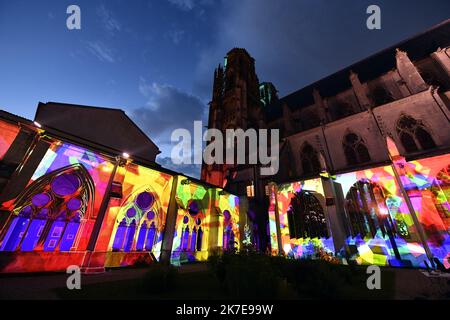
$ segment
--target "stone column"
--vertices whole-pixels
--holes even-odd
[[[397,69],[400,75],[405,82],[409,89],[411,94],[415,94],[425,90],[429,87],[425,82],[415,66],[411,61],[408,56],[406,52],[397,49],[396,54],[396,59]]]
[[[326,199],[326,209],[328,220],[329,229],[330,229],[336,253],[342,249],[346,249],[346,235],[342,220],[344,215],[343,214],[344,207],[342,202],[343,200],[343,194],[337,194],[336,186],[334,184],[335,182],[330,178],[322,178],[322,184],[324,192]]]
[[[160,261],[162,263],[169,264],[170,262],[171,255],[173,243],[174,234],[176,226],[176,222],[178,211],[178,205],[176,199],[176,194],[178,182],[178,176],[174,176],[172,184],[170,200],[169,201],[168,209],[166,217],[166,222],[162,241]]]
[[[15,172],[11,175],[0,196],[0,203],[13,199],[19,195],[26,187],[49,148],[51,142],[44,139],[38,134],[21,130],[3,159],[4,163],[11,163],[19,165]]]
[[[449,78],[450,76],[450,48],[447,48],[443,49],[439,48],[437,51],[431,54],[432,58],[438,63],[447,75]]]
[[[370,109],[373,105],[373,104],[369,98],[368,95],[369,92],[366,84],[361,84],[361,83],[357,74],[352,71],[350,71],[350,80],[352,84],[353,89],[359,103],[360,107],[362,111]]]
[[[292,114],[290,108],[285,104],[284,103],[282,107],[283,115],[283,119],[285,131],[286,135],[292,134],[294,131],[294,129],[292,123]]]
[[[313,95],[315,103],[315,104],[318,108],[319,116],[322,123],[326,123],[329,122],[330,118],[329,117],[327,108],[325,102],[317,89],[314,89],[313,91]]]

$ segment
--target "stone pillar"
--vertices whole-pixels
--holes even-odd
[[[352,84],[353,89],[359,103],[361,110],[362,111],[370,109],[373,105],[371,101],[368,96],[369,90],[368,92],[367,84],[361,84],[361,83],[357,74],[352,71],[350,73],[350,80]]]
[[[282,107],[283,115],[283,119],[285,131],[285,135],[288,135],[294,132],[293,124],[292,123],[292,114],[290,108],[285,104],[284,103]]]
[[[219,196],[220,191],[216,189],[211,189],[207,192],[211,192],[210,201],[210,214],[208,242],[207,245],[209,253],[210,254],[215,251],[222,247],[221,237],[223,234],[223,217],[218,206],[220,194]]]
[[[333,241],[336,253],[342,249],[346,249],[346,235],[342,220],[344,216],[343,211],[343,195],[338,194],[338,191],[333,180],[329,178],[322,178],[322,184],[324,191],[326,199],[326,210],[328,218],[328,223],[331,234]]]
[[[325,103],[318,90],[316,89],[313,90],[313,95],[315,103],[315,105],[319,108],[317,108],[321,122],[324,123],[330,122],[329,121],[330,119],[328,113],[327,107]]]
[[[431,54],[432,58],[438,63],[447,75],[449,78],[450,76],[450,48],[447,48],[443,49],[439,48],[437,51]]]
[[[405,82],[409,89],[412,95],[422,91],[427,90],[428,86],[425,82],[416,68],[409,58],[406,52],[397,49],[396,54],[396,59],[397,69],[400,75]]]
[[[245,225],[249,225],[247,213],[249,208],[248,203],[248,198],[244,196],[240,196],[239,199],[239,222],[240,240],[239,247],[242,248],[243,246],[243,242],[245,239]]]
[[[28,138],[30,133],[25,133],[21,131],[11,146],[10,150],[8,151],[3,160],[6,162],[16,163],[18,167],[11,177],[9,181],[4,188],[0,196],[0,203],[13,199],[19,195],[24,190],[46,153],[50,145],[50,142],[43,139],[38,135],[31,135],[31,142]]]
[[[178,182],[178,176],[174,176],[172,184],[170,200],[169,201],[168,209],[166,217],[166,222],[162,241],[160,261],[161,263],[170,264],[171,255],[173,243],[174,234],[176,226],[176,222],[178,211],[178,205],[176,199],[176,194]]]

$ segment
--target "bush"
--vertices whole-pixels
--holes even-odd
[[[176,286],[178,275],[178,270],[171,265],[165,265],[158,263],[154,263],[148,267],[148,271],[144,275],[142,281],[142,288],[144,292],[151,293],[160,293],[168,291],[172,289]]]
[[[226,252],[222,254],[218,253],[211,255],[208,261],[210,269],[218,279],[223,287],[232,298],[257,298],[261,299],[270,298],[277,298],[279,294],[279,290],[281,283],[281,279],[278,275],[278,270],[272,266],[270,257],[252,252],[246,252],[237,254]]]
[[[282,261],[279,265],[279,269],[281,273],[295,288],[301,299],[342,299],[359,298],[352,295],[361,291],[367,291],[365,287],[365,281],[366,277],[364,269],[356,268],[352,266],[338,265],[329,262],[318,260],[291,260],[285,259],[284,264]]]
[[[269,256],[251,252],[242,252],[238,254],[224,253],[217,253],[210,256],[208,263],[210,269],[220,282],[224,290],[228,292],[232,298],[257,298],[261,299],[270,298],[275,299],[296,298],[312,300],[319,299],[362,299],[361,295],[370,293],[369,297],[374,296],[366,289],[366,282],[367,276],[364,268],[348,265],[337,265],[334,259],[308,260],[299,260],[278,256]]]
[[[226,269],[225,281],[228,291],[233,298],[278,298],[278,287],[281,279],[277,275],[277,273],[270,263],[270,259],[264,256],[251,255],[253,256],[237,256],[233,259],[232,259]]]

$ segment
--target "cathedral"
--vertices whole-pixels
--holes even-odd
[[[102,272],[106,269],[161,262],[179,264],[206,260],[215,252],[255,249],[268,254],[300,259],[322,259],[343,264],[418,267],[450,268],[450,19],[425,32],[365,59],[284,97],[279,97],[275,83],[258,81],[255,61],[245,49],[235,47],[226,55],[224,64],[215,70],[208,126],[224,132],[228,129],[279,129],[279,172],[270,176],[261,176],[259,164],[203,164],[200,180],[165,168],[156,163],[159,148],[122,110],[53,102],[39,103],[35,117],[31,120],[0,110],[0,273],[63,271],[74,264],[86,273]]]
[[[270,82],[259,82],[254,59],[244,48],[234,48],[226,55],[224,63],[215,70],[208,127],[224,131],[228,129],[278,129],[280,133],[280,170],[273,176],[261,176],[256,165],[214,164],[202,164],[201,179],[240,195],[247,195],[249,199],[249,216],[253,218],[261,249],[298,258],[313,257],[325,252],[362,264],[375,264],[397,266],[450,266],[450,177],[450,36],[450,19],[431,29],[343,69],[284,97],[278,97],[276,86]]]

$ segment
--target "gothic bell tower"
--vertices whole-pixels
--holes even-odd
[[[226,56],[224,62],[224,66],[219,65],[214,74],[213,91],[209,114],[208,128],[213,128],[221,130],[224,135],[226,129],[235,129],[240,128],[244,130],[248,128],[257,128],[261,127],[262,114],[259,87],[259,81],[255,71],[255,61],[244,48],[233,48]],[[201,174],[202,180],[221,187],[225,186],[229,169],[233,167],[233,164],[216,165],[218,164],[210,165],[203,164]]]

